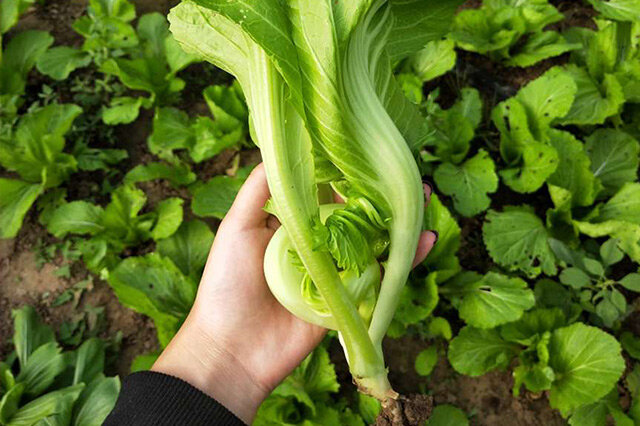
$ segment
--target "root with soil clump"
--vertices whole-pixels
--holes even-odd
[[[433,407],[433,396],[417,394],[406,397],[401,395],[398,399],[391,399],[384,403],[382,411],[376,420],[376,426],[423,426],[431,415]]]

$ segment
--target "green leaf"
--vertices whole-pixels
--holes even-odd
[[[166,179],[175,187],[185,186],[195,182],[197,178],[188,165],[183,163],[175,164],[170,164],[158,162],[153,162],[145,164],[139,164],[128,172],[123,179],[123,183],[127,184],[131,184],[161,179]]]
[[[567,52],[580,48],[580,44],[567,42],[564,37],[557,32],[553,31],[542,31],[542,32],[531,34],[521,46],[511,52],[512,57],[504,61],[505,65],[521,67],[527,67],[545,59],[561,55]]]
[[[72,426],[101,426],[114,407],[120,391],[120,381],[118,377],[112,377],[108,378],[99,376],[92,380],[82,392],[74,405]]]
[[[590,124],[602,124],[609,117],[617,113],[624,102],[624,94],[620,84],[614,75],[610,74],[606,74],[601,82],[595,80],[585,68],[570,64],[566,68],[572,77],[577,87],[577,91],[575,95],[575,100],[570,110],[563,118],[559,118],[557,122],[564,125],[571,124],[583,125]]]
[[[16,171],[24,180],[34,183],[44,183],[46,188],[56,187],[68,178],[71,173],[76,170],[76,162],[73,157],[63,152],[65,145],[64,135],[69,131],[74,121],[83,112],[78,106],[69,104],[53,104],[37,109],[21,117],[11,142],[7,144],[0,142],[0,164],[9,170]]]
[[[594,201],[602,186],[591,170],[591,162],[585,151],[583,144],[574,137],[571,133],[557,130],[550,130],[549,133],[551,145],[556,149],[559,157],[559,163],[557,168],[553,175],[551,175],[547,181],[549,184],[564,188],[572,194],[571,200],[574,207],[590,206]]]
[[[66,46],[59,46],[50,49],[41,56],[40,56],[36,65],[39,72],[50,77],[55,80],[61,81],[67,79],[71,73],[77,69],[88,66],[92,60],[90,54],[74,48]]]
[[[195,142],[195,134],[188,115],[183,111],[176,108],[161,108],[156,111],[153,124],[153,132],[148,140],[149,149],[152,153],[164,158],[171,158],[173,150],[190,148]]]
[[[374,424],[381,410],[381,406],[380,402],[376,399],[359,392],[357,393],[358,405],[358,411],[366,425]]]
[[[102,340],[95,338],[91,338],[82,343],[76,354],[75,369],[74,368],[73,384],[86,383],[90,383],[100,375],[102,374],[105,366],[105,344]]]
[[[79,385],[71,386],[48,393],[36,399],[21,407],[13,416],[7,426],[32,426],[44,420],[44,424],[52,424],[44,419],[46,419],[52,416],[70,417],[72,406],[78,398],[84,387],[84,383]],[[68,423],[63,421],[62,424]]]
[[[11,387],[5,392],[0,400],[0,421],[3,425],[9,423],[13,415],[17,412],[24,389],[24,384],[18,383]]]
[[[46,229],[55,236],[59,238],[63,238],[68,234],[85,234],[94,235],[104,230],[105,228],[103,221],[104,210],[99,206],[83,201],[76,201],[64,204],[56,209],[51,216]]]
[[[137,356],[133,361],[130,369],[131,373],[142,371],[147,371],[151,369],[159,357],[160,353],[151,353],[149,354],[145,354]]]
[[[391,57],[392,63],[413,54],[426,46],[429,42],[443,38],[449,31],[458,6],[463,2],[459,0],[445,1],[429,0],[405,0],[401,1],[391,1],[392,12],[396,21],[389,38],[387,49]],[[406,36],[411,33],[411,37]]]
[[[577,323],[570,326],[559,329],[553,332],[549,346],[549,364],[556,373],[557,379],[552,386],[549,396],[551,406],[558,409],[565,415],[571,411],[583,405],[595,402],[608,393],[621,376],[625,366],[624,360],[620,353],[620,344],[610,335],[594,327],[587,326],[581,323]]]
[[[157,243],[157,247],[158,253],[172,260],[175,265],[186,275],[195,280],[199,279],[206,262],[208,254],[214,239],[214,234],[206,223],[198,220],[192,220],[194,221],[184,222],[177,231],[172,236]]]
[[[456,210],[464,216],[471,217],[487,209],[491,201],[487,194],[495,192],[498,188],[498,178],[495,171],[495,164],[486,151],[480,150],[478,154],[459,166],[449,163],[443,163],[435,170],[434,178],[439,190],[443,193],[452,197]]]
[[[95,171],[100,170],[109,171],[115,165],[128,158],[128,153],[126,150],[118,149],[101,149],[91,148],[79,142],[74,148],[73,154],[76,158],[79,170],[88,171]]]
[[[519,278],[511,278],[497,273],[491,272],[483,276],[470,272],[465,272],[446,283],[442,291],[447,295],[451,294],[457,300],[453,303],[457,307],[460,317],[468,324],[477,328],[493,328],[499,325],[517,320],[522,316],[523,312],[533,307],[535,303],[533,291],[527,288],[527,283]]]
[[[25,216],[35,201],[43,192],[43,184],[32,184],[17,180],[0,178],[0,238],[12,238],[16,236],[21,228]]]
[[[104,123],[112,126],[122,124],[127,124],[131,123],[137,119],[139,115],[139,111],[141,107],[151,107],[147,104],[148,100],[142,97],[117,97],[112,99],[109,107],[103,107],[101,114]]]
[[[486,220],[483,226],[483,235],[485,244],[490,255],[495,262],[511,270],[520,270],[532,278],[542,273],[553,276],[557,271],[555,257],[549,245],[549,236],[542,221],[526,206],[520,207],[506,207],[502,213],[491,210],[487,213]]]
[[[61,349],[56,342],[50,342],[40,346],[32,352],[25,364],[21,364],[20,374],[16,378],[17,381],[25,384],[25,393],[31,396],[36,396],[41,394],[52,385],[56,377],[62,373],[66,368],[65,358],[61,353]]]
[[[534,141],[530,141],[527,145],[523,146],[522,151],[521,164],[515,167],[506,168],[500,171],[500,175],[503,179],[505,184],[515,191],[522,193],[530,193],[539,189],[544,183],[556,170],[559,162],[558,155],[555,149],[550,146]]]
[[[36,0],[5,0],[0,3],[0,36],[8,31],[18,22],[20,15],[26,11]]]
[[[220,219],[224,217],[229,210],[237,194],[245,179],[240,177],[216,176],[203,185],[199,186],[193,191],[192,210],[197,216],[204,217],[214,217]]]
[[[591,284],[591,278],[585,272],[578,268],[574,267],[570,267],[562,271],[559,278],[562,283],[571,287],[575,289],[579,289],[583,287],[587,286]]]
[[[608,195],[612,195],[626,183],[635,181],[637,178],[637,172],[639,164],[640,145],[632,136],[620,130],[612,129],[599,129],[586,138],[586,151],[591,160],[591,169],[593,173],[602,183],[604,187],[604,192]]]
[[[618,241],[615,239],[608,239],[600,248],[600,256],[605,266],[611,266],[619,262],[624,258],[624,254],[618,247]]]
[[[155,240],[159,240],[170,237],[172,235],[176,232],[183,220],[183,210],[182,206],[185,200],[175,197],[161,201],[156,207],[157,219],[150,235]]]
[[[434,408],[430,417],[427,421],[426,426],[469,426],[469,420],[464,412],[460,409],[452,405],[446,404],[438,405]]]
[[[27,75],[35,65],[39,57],[53,44],[54,40],[49,33],[42,31],[28,30],[18,34],[6,45],[2,54],[2,62],[0,66],[0,94],[10,94],[23,95],[25,87]]]
[[[640,0],[588,0],[591,5],[606,18],[615,20],[635,22],[640,21]]]
[[[459,262],[456,256],[460,243],[461,230],[458,224],[449,211],[442,203],[437,195],[438,194],[432,193],[429,207],[425,209],[424,229],[433,230],[437,231],[439,235],[438,242],[433,248],[427,258],[423,263],[430,270],[438,270],[438,279],[443,281],[457,274],[460,270]]]
[[[437,283],[438,272],[432,272],[425,278],[415,280],[415,282],[411,281],[401,290],[399,305],[396,310],[392,325],[397,332],[391,332],[391,337],[397,337],[402,334],[407,327],[425,320],[433,311],[437,305],[439,300]]]
[[[436,346],[433,345],[420,352],[416,358],[414,365],[417,373],[421,376],[429,376],[437,363],[438,359],[438,351]]]
[[[294,370],[292,374],[288,377],[273,391],[272,396],[282,397],[293,400],[304,405],[315,415],[316,413],[317,403],[327,398],[328,394],[337,392],[339,388],[334,366],[330,361],[328,353],[324,347],[320,346],[315,350]]]
[[[130,257],[121,262],[109,275],[108,281],[122,304],[153,319],[158,327],[158,336],[161,343],[164,347],[173,336],[191,308],[195,296],[197,285],[183,274],[171,261],[156,254],[150,254],[143,257]]]
[[[621,334],[620,338],[620,342],[625,351],[633,358],[640,361],[640,339],[630,332],[626,331]]]
[[[454,369],[459,373],[471,376],[479,376],[495,369],[503,369],[507,367],[518,352],[517,346],[502,339],[497,330],[493,329],[482,330],[467,326],[460,330],[460,333],[450,342],[448,356],[449,360]]]
[[[440,40],[430,41],[426,46],[415,54],[408,58],[406,66],[423,82],[429,81],[446,73],[454,67],[456,60],[455,43],[451,40]]]
[[[636,292],[640,292],[640,273],[631,273],[622,278],[619,282],[622,286],[629,290]]]
[[[55,336],[51,328],[42,323],[35,311],[31,306],[25,306],[17,310],[12,310],[12,317],[14,321],[14,330],[13,341],[16,353],[21,366],[25,366],[33,352],[40,346],[50,343],[55,342]]]

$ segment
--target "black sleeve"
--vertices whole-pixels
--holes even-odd
[[[221,426],[246,426],[243,422],[219,403],[191,385],[177,378],[159,373],[146,371],[133,374],[125,378],[115,407],[102,426],[175,426],[180,425],[189,426],[210,425]]]

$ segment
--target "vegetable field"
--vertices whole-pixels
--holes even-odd
[[[100,425],[115,403],[122,376],[149,368],[180,327],[192,305],[216,230],[252,169],[264,160],[273,199],[264,207],[283,223],[268,250],[265,274],[273,294],[298,316],[331,329],[326,339],[262,404],[254,425],[384,425],[380,402],[397,392],[423,402],[421,413],[405,413],[406,420],[428,417],[427,426],[510,425],[640,426],[640,0],[265,0],[260,2],[211,0],[0,0],[0,425]],[[427,259],[410,271],[420,230],[437,232],[438,240]],[[434,189],[424,210],[420,179]],[[334,190],[346,203],[334,204]]]

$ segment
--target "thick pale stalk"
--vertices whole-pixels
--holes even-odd
[[[351,371],[356,380],[363,382],[362,390],[379,399],[386,399],[392,392],[388,381],[384,362],[380,353],[371,342],[367,329],[343,285],[333,260],[328,252],[314,250],[312,223],[307,212],[308,208],[300,194],[295,191],[296,185],[291,169],[295,160],[289,158],[286,145],[297,142],[288,141],[285,133],[286,123],[286,113],[285,86],[281,76],[261,48],[253,48],[251,54],[251,79],[249,100],[255,132],[258,138],[274,205],[291,242],[330,309],[343,339]]]

